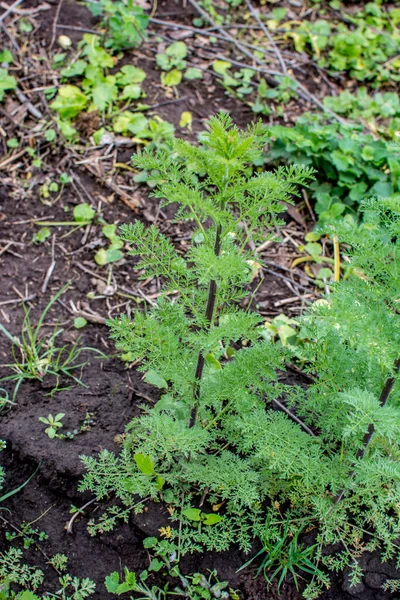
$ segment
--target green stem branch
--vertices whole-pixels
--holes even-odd
[[[200,396],[200,384],[204,370],[205,358],[202,350],[200,350],[198,356],[195,374],[195,380],[193,388],[193,394],[194,404],[191,410],[189,422],[189,428],[194,427],[196,423]],[[217,293],[217,284],[215,280],[211,280],[209,284],[209,288],[205,316],[208,328],[210,327],[213,321],[213,317],[215,308]],[[221,226],[217,224],[215,243],[214,248],[215,256],[219,257],[221,248]]]

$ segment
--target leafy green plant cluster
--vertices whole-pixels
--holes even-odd
[[[43,582],[44,575],[41,569],[29,565],[23,561],[23,552],[19,548],[11,547],[0,554],[0,595],[3,591],[3,587],[9,590],[11,584],[17,584],[26,588],[36,590]],[[6,596],[8,599],[10,596]]]
[[[123,50],[140,46],[142,42],[146,40],[146,30],[149,19],[142,7],[133,0],[99,0],[86,2],[86,4],[93,15],[97,17],[101,17],[101,24],[105,29],[105,47],[117,50]]]
[[[142,277],[159,276],[165,281],[165,291],[178,290],[179,296],[173,301],[162,299],[146,313],[120,317],[109,324],[117,346],[131,360],[139,360],[146,380],[162,392],[157,404],[129,423],[119,456],[103,450],[98,458],[83,457],[87,472],[80,487],[91,490],[100,500],[114,494],[120,503],[101,517],[97,531],[114,527],[117,517],[127,518],[130,510],[141,510],[144,497],[168,503],[171,523],[161,533],[177,547],[178,556],[190,551],[224,550],[235,544],[250,553],[254,536],[259,537],[267,554],[260,567],[282,579],[288,572],[312,577],[304,596],[313,599],[329,583],[321,568],[337,570],[350,565],[353,584],[362,577],[358,559],[365,551],[379,549],[384,560],[398,556],[398,440],[400,424],[397,377],[400,366],[400,324],[398,315],[400,199],[396,198],[363,204],[364,220],[346,219],[341,228],[324,228],[328,235],[336,235],[353,274],[333,287],[331,294],[314,305],[300,322],[299,344],[283,348],[265,339],[265,326],[258,315],[238,306],[249,293],[251,255],[246,248],[251,235],[257,241],[276,225],[281,201],[289,201],[298,184],[305,184],[313,173],[306,167],[291,167],[252,175],[251,165],[262,151],[266,133],[258,124],[240,133],[224,113],[209,121],[208,131],[201,136],[202,147],[193,147],[181,140],[174,140],[169,151],[145,152],[134,157],[135,165],[160,173],[154,196],[179,205],[178,216],[193,223],[192,245],[185,257],[153,226],[146,229],[140,222],[124,227],[122,234],[140,260],[136,266]],[[288,360],[298,359],[314,381],[306,388],[281,384],[277,374]],[[315,529],[313,551],[306,550],[299,539],[305,529]],[[277,398],[289,407],[288,412],[277,410]],[[325,548],[332,543],[336,549],[332,555]]]
[[[61,432],[63,425],[63,419],[65,415],[64,413],[59,413],[54,416],[50,413],[47,418],[45,417],[39,417],[39,421],[46,425],[45,432],[50,439],[63,439],[72,440],[78,435],[84,433],[89,430],[94,423],[94,421],[92,413],[86,413],[85,419],[83,419],[79,428],[72,431]]]
[[[297,52],[309,52],[317,61],[319,66],[328,70],[333,74],[341,72],[348,72],[350,76],[360,81],[370,81],[376,85],[389,81],[399,81],[398,71],[399,63],[398,54],[400,38],[400,12],[398,8],[390,7],[386,9],[373,2],[369,2],[357,14],[353,14],[348,11],[341,13],[345,20],[332,22],[326,19],[318,19],[314,21],[290,22],[281,24],[282,29],[287,29],[286,38],[292,39]]]
[[[0,554],[0,600],[84,600],[95,593],[96,584],[88,578],[81,579],[72,576],[66,571],[68,558],[64,555],[54,555],[49,562],[59,573],[58,583],[60,587],[58,590],[37,595],[38,588],[45,587],[44,573],[41,569],[26,562],[23,551],[18,548],[11,546],[5,551]],[[20,591],[15,591],[16,586]]]
[[[166,86],[175,86],[182,82],[182,76],[189,80],[202,79],[202,71],[195,67],[191,67],[187,68],[187,60],[188,48],[185,42],[181,41],[177,41],[168,46],[163,53],[157,53],[156,58],[156,63],[163,72],[161,75],[161,83]]]
[[[296,90],[297,84],[293,79],[287,76],[277,77],[277,85],[274,87],[270,87],[264,78],[260,78],[258,73],[249,68],[234,68],[230,62],[221,59],[214,61],[212,66],[215,73],[220,76],[220,82],[226,90],[228,94],[235,97],[249,105],[254,113],[258,114],[282,116],[284,111],[284,106],[290,99],[295,98],[297,94]]]
[[[336,113],[353,120],[363,121],[373,133],[377,133],[382,136],[390,139],[394,139],[398,138],[400,131],[400,96],[395,92],[380,92],[370,95],[365,87],[360,87],[354,94],[347,90],[343,91],[337,96],[326,96],[323,100],[324,105]]]
[[[107,241],[107,247],[102,247],[94,254],[94,260],[98,265],[103,266],[121,260],[124,255],[122,251],[124,244],[117,233],[117,226],[106,222],[100,215],[96,215],[96,211],[87,203],[81,203],[74,206],[73,211],[73,221],[39,221],[34,223],[40,227],[37,233],[34,234],[32,240],[35,243],[43,243],[51,234],[49,227],[70,227],[72,228],[67,235],[81,228],[93,223],[101,226],[101,232]]]
[[[362,125],[344,124],[337,122],[327,124],[323,116],[306,114],[299,118],[294,127],[273,126],[269,129],[271,138],[267,155],[268,160],[307,165],[314,167],[317,173],[317,181],[311,185],[312,195],[315,200],[315,209],[321,223],[337,219],[346,213],[355,213],[363,199],[368,196],[387,197],[393,196],[400,191],[399,148],[394,144],[383,139],[377,139],[371,134],[364,133]]]
[[[227,600],[239,600],[234,590],[228,588],[228,582],[219,582],[216,571],[210,572],[208,577],[201,573],[196,573],[188,575],[183,575],[179,566],[179,547],[174,543],[167,539],[161,541],[153,537],[144,539],[143,545],[153,556],[148,569],[141,572],[139,576],[125,568],[122,582],[118,572],[111,573],[105,580],[105,584],[107,591],[118,596],[130,592],[141,595],[134,597],[138,600],[166,600],[179,597],[189,600],[212,600],[216,599]],[[160,573],[166,581],[164,588],[147,583],[153,573]],[[178,583],[171,583],[171,577],[174,582]]]
[[[62,69],[60,73],[63,78],[74,81],[79,85],[69,83],[61,85],[55,98],[50,106],[58,114],[57,123],[64,136],[72,139],[78,135],[73,123],[78,115],[84,112],[98,112],[101,117],[103,126],[93,133],[93,138],[96,144],[102,144],[104,137],[110,144],[109,133],[135,136],[136,140],[144,144],[151,142],[158,144],[172,136],[174,127],[158,118],[149,119],[143,114],[147,107],[141,103],[135,105],[133,112],[127,108],[144,95],[141,85],[147,74],[141,69],[132,65],[125,65],[113,75],[109,73],[115,66],[118,59],[102,47],[100,37],[93,34],[84,34],[80,47],[80,57],[73,59],[69,66]]]

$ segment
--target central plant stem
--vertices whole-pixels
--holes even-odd
[[[395,383],[397,373],[400,371],[400,357],[394,361],[394,372],[393,376],[388,377],[381,391],[379,398],[379,403],[381,407],[385,406]],[[370,423],[363,439],[362,446],[357,450],[356,459],[363,459],[371,441],[376,428],[373,423]],[[346,491],[342,489],[337,495],[335,499],[335,504],[337,504],[343,497]],[[355,471],[351,471],[349,478],[351,480],[355,475]]]
[[[195,374],[195,381],[193,387],[193,394],[194,404],[190,413],[189,428],[193,428],[196,423],[200,396],[200,382],[202,378],[205,361],[204,353],[200,350],[198,356]],[[210,279],[208,294],[205,316],[208,330],[212,324],[217,294],[217,286],[216,281]],[[220,255],[221,245],[221,226],[217,224],[216,233],[216,237],[214,247],[214,252],[217,257]]]

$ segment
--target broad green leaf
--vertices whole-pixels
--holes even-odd
[[[54,129],[50,129],[46,131],[45,130],[44,136],[46,140],[46,141],[51,142],[56,138],[56,132]]]
[[[219,522],[224,518],[218,514],[212,513],[211,514],[203,515],[203,523],[210,526],[215,524]]]
[[[116,592],[118,596],[119,595],[126,593],[130,591],[134,591],[136,587],[136,583],[134,583],[122,582],[118,587]]]
[[[137,466],[142,473],[146,475],[154,475],[154,462],[151,458],[150,456],[140,453],[134,455],[134,459]]]
[[[305,235],[305,241],[310,242],[316,242],[321,238],[321,234],[313,231],[309,232]]]
[[[72,125],[69,121],[63,121],[60,119],[55,119],[55,120],[60,131],[63,136],[68,139],[72,139],[77,133],[77,131]]]
[[[146,74],[144,70],[139,68],[132,65],[124,65],[116,75],[117,80],[117,84],[121,86],[127,86],[133,84],[140,84],[146,78]]]
[[[120,250],[123,248],[124,244],[123,240],[116,235],[112,238],[110,238],[111,240],[110,246],[108,247],[108,251],[113,250]]]
[[[324,268],[326,267],[322,268],[318,271],[318,277],[321,279],[331,279],[332,275],[332,270],[329,268]]]
[[[88,102],[88,99],[78,86],[71,85],[60,86],[57,97],[50,105],[51,108],[59,114],[62,119],[67,119],[72,118],[84,110]]]
[[[46,227],[41,227],[37,233],[33,235],[32,241],[35,243],[43,243],[47,238],[51,236],[50,228]]]
[[[101,142],[103,137],[106,133],[106,129],[103,127],[93,133],[92,135],[94,142],[96,145],[100,145]]]
[[[187,57],[188,49],[186,43],[185,43],[181,41],[177,41],[172,44],[166,49],[165,53],[167,56],[179,59],[183,59]]]
[[[165,483],[165,481],[161,476],[157,476],[156,478],[156,482],[157,488],[158,490],[162,490],[163,487]]]
[[[213,62],[213,70],[218,74],[222,75],[224,84],[228,86],[236,87],[240,85],[240,81],[231,76],[229,72],[231,65],[229,62],[221,60],[217,60]]]
[[[162,54],[160,53],[156,55],[156,62],[157,66],[161,68],[163,70],[167,71],[171,69],[171,61],[166,54]]]
[[[184,78],[188,80],[193,80],[200,79],[204,76],[203,75],[201,70],[195,67],[190,67],[185,71],[184,76]]]
[[[167,389],[168,385],[164,378],[156,371],[152,369],[151,369],[146,372],[146,373],[144,377],[144,380],[148,383],[158,388],[163,389]]]
[[[0,52],[0,63],[7,63],[11,64],[13,61],[13,56],[11,52],[7,49],[4,49],[4,50]]]
[[[201,510],[196,508],[190,508],[183,510],[182,513],[185,517],[192,521],[201,521]]]
[[[168,86],[176,86],[180,84],[182,80],[182,72],[176,69],[174,69],[169,72],[161,74],[161,81],[163,85]]]
[[[68,67],[61,70],[60,74],[64,77],[70,78],[71,77],[75,77],[83,75],[87,66],[87,62],[83,59],[79,59]]]
[[[100,37],[96,35],[92,34],[84,34],[83,39],[86,44],[83,49],[83,54],[87,56],[90,63],[94,66],[105,68],[112,68],[114,65],[114,61],[113,57],[102,48],[100,44]]]
[[[277,332],[282,343],[282,346],[286,346],[290,341],[290,339],[293,343],[295,341],[297,337],[297,333],[295,329],[286,324],[282,324],[277,327]]]
[[[117,98],[117,88],[114,82],[105,81],[97,83],[93,88],[92,93],[93,103],[96,108],[97,109],[102,112]]]
[[[37,595],[32,592],[28,590],[26,590],[19,594],[18,595],[18,600],[40,600],[40,599]]]
[[[213,369],[218,370],[222,370],[222,368],[221,364],[215,357],[212,353],[208,353],[205,358],[207,365]]]
[[[192,122],[193,118],[192,113],[188,111],[183,111],[185,112],[182,112],[179,125],[183,128],[187,127],[191,132],[192,126]]]
[[[123,253],[118,249],[108,248],[110,249],[100,248],[96,253],[94,259],[96,263],[100,266],[104,266],[104,265],[119,261],[124,257]]]
[[[115,238],[116,237],[118,237],[116,232],[117,228],[117,224],[107,224],[102,227],[102,232],[104,236],[111,240]]]
[[[149,567],[149,571],[157,572],[161,570],[165,565],[165,563],[156,558],[154,558],[150,563]]]
[[[79,223],[88,223],[92,221],[96,213],[94,209],[86,203],[82,203],[74,207],[73,212],[74,219]]]
[[[76,329],[80,329],[86,326],[87,324],[87,320],[83,317],[76,317],[74,320],[74,326]]]
[[[128,85],[124,87],[122,94],[120,95],[120,99],[123,100],[132,100],[137,99],[141,96],[142,92],[140,85],[134,84],[130,85]]]
[[[119,585],[119,573],[117,572],[113,572],[105,578],[105,586],[108,592],[114,594],[115,594]]]
[[[148,537],[143,540],[143,547],[147,549],[149,549],[154,547],[157,545],[158,541],[156,537]]]
[[[322,247],[320,243],[314,242],[310,242],[306,244],[304,248],[305,252],[306,252],[313,257],[318,257],[321,255],[322,251]]]
[[[129,111],[125,111],[120,115],[116,118],[113,124],[113,130],[117,133],[124,133],[128,132],[134,135],[138,135],[148,127],[148,119],[141,113],[133,113]]]
[[[229,62],[221,60],[217,60],[213,62],[213,70],[217,73],[221,75],[225,75],[226,71],[230,69],[231,65]]]
[[[7,70],[3,68],[0,68],[0,101],[2,100],[4,96],[4,92],[7,90],[12,90],[16,88],[17,84],[16,80],[13,76],[9,75]]]

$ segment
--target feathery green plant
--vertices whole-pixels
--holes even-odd
[[[293,166],[279,169],[274,173],[266,172],[252,176],[251,164],[260,154],[266,140],[264,127],[258,123],[242,133],[234,127],[229,117],[223,113],[209,121],[209,131],[202,136],[203,147],[198,148],[176,138],[169,151],[139,153],[134,160],[135,167],[159,173],[153,177],[159,182],[153,196],[163,199],[162,206],[175,202],[180,206],[177,218],[194,222],[193,244],[186,257],[180,256],[170,241],[153,226],[146,229],[140,221],[122,228],[122,237],[134,247],[132,253],[140,257],[137,268],[143,271],[142,277],[157,276],[166,280],[165,291],[175,291],[180,295],[174,303],[161,301],[150,315],[137,314],[133,322],[124,317],[111,322],[112,335],[120,349],[130,352],[132,359],[142,359],[144,368],[154,373],[165,382],[159,387],[168,387],[168,399],[179,403],[190,413],[189,428],[196,426],[197,413],[202,400],[201,382],[206,364],[211,372],[222,368],[219,360],[230,343],[243,339],[254,340],[258,337],[259,315],[237,310],[236,303],[247,295],[251,272],[249,260],[253,257],[244,249],[249,239],[265,239],[265,231],[279,224],[277,216],[282,210],[281,201],[289,201],[297,186],[309,181],[312,169]]]
[[[181,551],[198,548],[226,548],[236,540],[249,551],[255,522],[262,522],[261,503],[296,475],[297,489],[327,483],[328,465],[319,458],[319,445],[283,414],[266,409],[266,403],[291,390],[277,382],[276,370],[283,364],[280,352],[271,342],[263,341],[261,316],[239,307],[239,302],[249,294],[252,254],[245,248],[249,239],[262,240],[274,236],[283,202],[290,202],[298,187],[311,179],[312,169],[294,166],[253,175],[252,161],[261,155],[267,133],[261,124],[252,125],[245,131],[238,130],[227,115],[223,113],[209,121],[207,130],[201,137],[202,146],[196,147],[176,138],[169,151],[139,153],[134,160],[135,166],[152,172],[159,183],[152,195],[162,199],[162,204],[178,203],[177,218],[193,223],[192,245],[184,257],[153,225],[147,229],[139,222],[122,227],[122,236],[140,258],[136,266],[142,277],[157,276],[163,279],[165,292],[177,292],[175,300],[162,299],[147,313],[136,312],[133,319],[126,316],[111,321],[111,332],[118,348],[133,360],[140,360],[145,379],[164,391],[155,408],[130,422],[122,454],[118,458],[105,450],[98,459],[84,457],[88,472],[80,488],[92,488],[100,498],[114,491],[126,506],[133,506],[132,494],[168,499],[176,508],[173,518],[182,518]],[[230,518],[192,520],[186,510],[197,504],[202,494],[207,494],[210,504],[221,505]],[[112,516],[99,525],[102,530],[115,522]],[[318,466],[312,474],[308,466],[315,462]],[[271,462],[267,473],[264,466],[268,456]],[[294,457],[303,454],[293,468]],[[291,448],[284,448],[288,439]]]
[[[113,506],[90,531],[111,530],[118,517],[127,518],[130,510],[140,511],[147,497],[170,504],[172,527],[168,532],[169,540],[178,545],[178,557],[188,551],[224,550],[235,544],[250,553],[254,536],[267,541],[266,531],[273,525],[276,536],[297,540],[301,531],[315,530],[314,569],[309,553],[287,543],[281,552],[290,554],[287,560],[278,553],[271,564],[263,564],[279,573],[300,569],[314,576],[304,595],[312,599],[328,581],[320,570],[323,565],[334,571],[350,565],[354,583],[362,574],[357,560],[365,550],[381,549],[383,560],[398,554],[397,541],[400,533],[398,498],[400,479],[398,446],[400,419],[397,379],[400,339],[398,305],[400,294],[400,207],[398,198],[363,203],[364,217],[361,224],[349,218],[339,227],[325,227],[325,232],[338,236],[348,264],[345,280],[333,285],[330,295],[314,304],[301,322],[298,346],[283,348],[263,338],[265,327],[258,315],[240,308],[240,301],[249,294],[251,253],[247,249],[248,239],[261,240],[277,223],[282,201],[289,201],[297,186],[309,180],[312,173],[308,168],[294,167],[253,175],[251,165],[266,141],[264,129],[257,124],[240,133],[226,115],[212,118],[198,148],[175,139],[169,151],[145,152],[135,157],[135,165],[153,173],[158,182],[153,196],[178,205],[177,218],[194,223],[191,246],[184,256],[153,226],[146,229],[140,222],[123,227],[123,236],[139,259],[135,266],[144,278],[158,275],[164,282],[164,291],[171,292],[147,312],[117,318],[109,324],[118,348],[133,360],[138,360],[147,381],[162,390],[161,400],[129,424],[119,457],[105,450],[97,458],[83,457],[87,472],[79,489],[90,489],[99,499],[115,495],[122,506]],[[315,380],[307,389],[278,382],[277,371],[284,368],[285,360],[300,359]],[[296,423],[274,408],[279,397],[305,422]],[[341,550],[334,556],[321,551],[328,544],[337,544]]]

